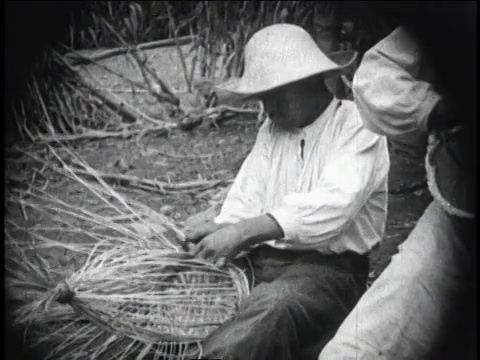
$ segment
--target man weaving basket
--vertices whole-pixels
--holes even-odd
[[[325,85],[326,77],[339,75],[353,63],[354,58],[342,66],[328,58],[304,29],[293,25],[281,24],[267,27],[255,33],[245,48],[245,72],[241,79],[223,85],[223,89],[244,97],[260,99],[269,117],[260,129],[253,149],[243,164],[220,212],[213,222],[196,229],[186,229],[187,239],[194,255],[221,265],[233,260],[246,250],[251,261],[254,285],[251,295],[241,304],[237,315],[212,333],[204,342],[204,358],[253,359],[316,359],[320,351],[329,340],[365,290],[369,264],[367,253],[382,239],[387,215],[387,181],[389,162],[386,139],[365,129],[353,102],[334,98]]]

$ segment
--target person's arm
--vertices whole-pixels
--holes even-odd
[[[256,141],[252,150],[245,160],[240,169],[231,188],[228,193],[220,213],[215,219],[215,224],[230,224],[262,214],[263,202],[265,190],[265,176],[269,166],[269,157],[268,148],[269,144],[268,123],[265,123],[260,129]]]
[[[260,129],[254,146],[242,165],[224,202],[219,215],[210,222],[198,228],[191,228],[185,229],[186,236],[186,240],[191,243],[196,243],[205,237],[229,225],[235,224],[245,219],[262,215],[262,209],[265,178],[265,171],[268,167],[268,127],[266,122]]]
[[[429,82],[418,80],[419,74],[421,70],[422,58],[421,50],[416,42],[401,26],[365,53],[361,63],[354,76],[353,87],[354,100],[360,113],[365,126],[373,132],[391,137],[401,136],[419,129],[427,132],[438,123],[445,123],[446,118],[450,119],[450,115],[435,116],[430,116],[433,110],[438,106],[436,113],[443,113],[444,104],[439,102],[441,98]]]
[[[361,121],[358,117],[355,123],[350,126],[344,126],[340,135],[339,145],[334,149],[326,160],[326,165],[314,190],[310,192],[290,194],[285,198],[281,207],[273,210],[271,214],[276,220],[284,232],[284,240],[291,243],[296,243],[306,248],[318,248],[326,245],[328,241],[347,229],[360,210],[366,203],[371,194],[385,182],[388,175],[389,163],[386,139],[367,130],[361,125]],[[358,112],[354,112],[354,116],[358,116]],[[379,204],[381,208],[387,204]]]
[[[197,245],[191,246],[190,252],[195,256],[208,260],[222,266],[230,261],[243,251],[254,245],[270,240],[281,238],[284,234],[282,229],[275,219],[270,214],[266,214],[243,220],[234,224],[228,225],[223,227],[202,239]]]
[[[316,248],[320,243],[324,243],[346,229],[370,196],[387,177],[389,165],[388,152],[385,138],[368,131],[363,127],[356,111],[350,112],[356,119],[348,119],[350,126],[344,126],[340,133],[336,148],[332,150],[314,190],[307,193],[294,193],[285,197],[283,205],[267,213],[257,215],[227,226],[205,237],[192,251],[194,255],[221,264],[231,261],[237,254],[251,246],[270,240],[284,239],[286,241],[299,244],[306,248]]]

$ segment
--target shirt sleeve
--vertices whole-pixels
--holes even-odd
[[[430,83],[418,79],[421,70],[422,56],[418,45],[415,40],[400,26],[388,36],[366,52],[354,77],[352,87],[354,99],[366,127],[372,131],[379,134],[394,137],[420,130],[427,131],[427,122],[429,114],[440,99],[440,95],[436,93]]]
[[[337,135],[341,138],[326,160],[325,166],[317,183],[311,192],[290,194],[284,198],[282,206],[270,212],[282,228],[285,235],[283,240],[295,243],[305,247],[315,247],[337,236],[348,227],[374,191],[387,179],[389,164],[386,139],[367,130],[362,125],[358,114],[355,110],[355,125],[343,130]]]
[[[253,148],[243,163],[225,200],[219,215],[213,221],[218,224],[232,224],[242,220],[258,216],[263,214],[265,179],[269,177],[264,173],[268,167],[268,122],[265,122],[260,129]]]

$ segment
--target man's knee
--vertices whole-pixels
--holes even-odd
[[[246,298],[240,305],[240,311],[245,311],[253,307],[259,309],[263,309],[266,311],[270,311],[288,306],[289,303],[293,303],[298,296],[297,290],[291,283],[280,281],[274,281],[270,283],[263,283],[255,287],[252,291],[249,297]]]
[[[320,353],[317,360],[365,360],[378,359],[376,360],[388,359],[382,351],[369,344],[362,339],[357,337],[334,337],[325,347]]]

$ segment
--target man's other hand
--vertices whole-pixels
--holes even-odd
[[[184,228],[185,240],[188,243],[192,244],[196,244],[202,240],[205,237],[211,234],[225,226],[224,224],[220,225],[212,221],[207,222],[207,223],[193,227],[188,227]]]
[[[190,246],[189,250],[192,255],[196,256],[222,266],[230,262],[243,251],[248,249],[251,246],[259,244],[265,241],[282,238],[284,234],[282,229],[273,217],[269,215],[263,215],[253,218],[244,220],[232,225],[216,225],[217,231],[211,231],[215,227],[208,227],[205,229],[198,229],[199,236],[191,237],[196,239],[201,238],[201,240],[197,240],[197,245]]]
[[[227,225],[203,237],[196,246],[191,246],[189,250],[192,255],[222,266],[231,261],[247,246],[246,238],[243,229],[238,225]]]

